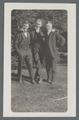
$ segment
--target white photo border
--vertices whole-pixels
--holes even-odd
[[[60,3],[4,3],[4,75],[3,98],[3,116],[6,117],[76,117],[76,4]],[[31,113],[25,112],[12,112],[11,109],[11,11],[15,9],[22,9],[22,10],[26,9],[33,10],[40,10],[38,9],[45,10],[67,10],[68,18],[68,51],[68,84],[68,108],[67,112],[29,112]]]

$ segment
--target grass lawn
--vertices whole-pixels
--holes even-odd
[[[42,83],[38,84],[31,84],[29,81],[28,77],[24,77],[26,76],[30,76],[28,75],[28,71],[25,69],[23,69],[23,83],[19,83],[17,80],[17,70],[12,70],[12,85],[11,94],[12,92],[11,101],[11,105],[12,111],[17,112],[66,112],[67,110],[67,66],[63,65],[57,65],[57,75],[55,79],[55,83],[54,84],[50,84],[46,82],[43,81]],[[44,68],[43,70],[43,74],[44,78],[46,78],[46,74]]]

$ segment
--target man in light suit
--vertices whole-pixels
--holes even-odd
[[[62,45],[64,45],[65,41],[64,37],[60,35],[57,31],[53,30],[53,26],[51,21],[48,21],[46,25],[47,31],[46,39],[45,46],[46,46],[45,51],[45,59],[46,57],[45,61],[47,74],[47,79],[49,83],[53,83],[54,79],[55,81],[56,69],[56,64],[58,57],[58,53],[56,47],[56,40],[58,40],[62,41]]]

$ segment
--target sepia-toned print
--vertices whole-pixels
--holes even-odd
[[[4,67],[5,65],[4,71],[5,75],[4,79],[4,116],[11,116],[24,117],[29,116],[33,117],[38,116],[44,117],[47,116],[52,117],[61,116],[75,116],[76,108],[76,99],[75,95],[76,91],[75,86],[76,88],[76,79],[75,74],[76,70],[75,63],[75,59],[76,51],[75,53],[76,44],[75,13],[75,5],[64,5],[64,8],[62,5],[56,4],[34,4],[30,3],[26,4],[22,4],[16,3],[18,4],[6,4],[5,7],[5,32],[4,30],[5,36],[5,51],[4,49],[5,56]],[[70,18],[74,15],[74,19]],[[6,101],[9,101],[7,105],[6,103],[5,105]],[[7,33],[7,27],[9,31]],[[7,73],[6,75],[6,71],[8,71]]]
[[[11,79],[12,77],[12,82],[11,87],[12,85],[12,91],[11,95],[12,97],[11,106],[13,111],[20,112],[18,111],[25,112],[66,112],[67,110],[67,11],[63,10],[13,10],[11,14],[11,26],[12,24],[11,28],[12,34],[11,32],[12,37],[11,39],[12,43],[11,60],[12,70],[12,74]]]

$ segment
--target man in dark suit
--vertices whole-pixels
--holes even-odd
[[[29,28],[29,23],[30,22],[26,21],[25,22],[20,30],[17,35],[17,39],[15,43],[15,47],[18,54],[19,59],[18,60],[18,78],[21,83],[22,81],[22,70],[23,60],[25,60],[29,73],[30,74],[31,82],[32,84],[34,81],[33,66],[33,62],[31,48],[30,43],[31,45],[30,40],[30,35],[28,30]]]
[[[64,45],[65,41],[64,37],[59,34],[58,32],[53,29],[52,22],[50,21],[48,21],[47,25],[46,23],[47,32],[45,46],[45,59],[46,57],[45,61],[46,65],[47,77],[48,82],[51,83],[55,80],[56,70],[56,63],[58,59],[58,53],[56,47],[56,40],[61,40],[62,41],[62,45]]]
[[[35,78],[35,79],[37,83],[38,83],[42,81],[42,77],[41,73],[42,67],[43,53],[42,47],[43,49],[43,43],[44,35],[41,28],[42,28],[42,20],[41,19],[37,19],[36,22],[35,27],[31,34],[31,41],[33,56],[36,67]]]

